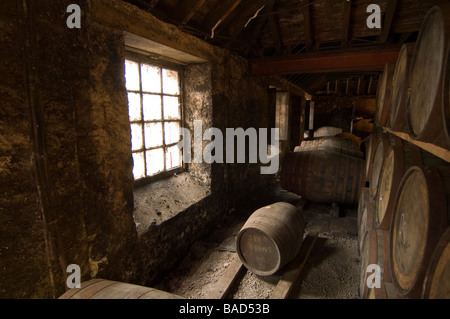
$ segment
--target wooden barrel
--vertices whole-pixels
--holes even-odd
[[[430,299],[450,299],[450,228],[447,229],[441,238],[434,252],[425,280],[423,298]]]
[[[307,151],[322,150],[326,150],[338,152],[345,154],[362,158],[365,156],[361,151],[359,146],[356,142],[351,140],[338,137],[322,137],[320,138],[314,138],[316,139],[302,141],[301,145],[296,147],[293,152]]]
[[[58,298],[60,299],[184,299],[181,297],[170,293],[147,287],[126,283],[102,279],[93,279],[88,281],[81,283],[81,288],[71,288]]]
[[[238,233],[236,241],[236,245],[238,256],[247,269],[258,275],[267,276],[275,273],[284,266],[296,256],[302,244],[305,228],[305,221],[300,211],[294,206],[285,202],[279,202],[263,207],[255,211],[249,218]]]
[[[316,151],[294,152],[286,154],[282,165],[280,177],[281,187],[286,190],[299,195],[308,200],[319,203],[357,204],[360,190],[364,185],[364,160],[344,154],[336,152],[319,150],[321,151]]]
[[[363,245],[366,233],[374,228],[374,205],[373,201],[369,197],[369,189],[365,187],[361,189],[358,205],[357,219],[358,233],[358,249],[361,255],[363,250]]]
[[[370,159],[371,163],[370,173],[369,182],[369,192],[370,198],[374,200],[376,196],[378,185],[379,178],[381,171],[383,161],[388,151],[391,144],[391,136],[387,133],[382,133],[374,145],[372,158]]]
[[[409,102],[407,106],[407,121],[411,137],[417,140],[425,142],[433,143],[440,146],[448,147],[443,128],[444,123],[443,116],[443,87],[446,56],[449,48],[450,30],[450,3],[444,2],[431,8],[427,13],[419,31],[419,33],[411,64],[410,77],[410,95]]]
[[[389,230],[391,225],[393,207],[396,199],[397,191],[404,174],[409,167],[422,164],[421,152],[418,147],[410,143],[398,139],[395,143],[392,143],[382,163],[377,189],[377,194],[374,201],[375,203],[375,227],[385,230]]]
[[[376,103],[375,122],[379,127],[383,127],[386,125],[387,121],[391,102],[390,102],[392,83],[394,72],[395,67],[395,63],[387,63],[381,76],[378,87],[377,94]]]
[[[409,93],[409,74],[410,66],[415,44],[413,42],[408,44],[404,44],[401,48],[395,67],[392,83],[389,112],[387,124],[388,127],[396,131],[407,132],[406,119],[406,106]]]
[[[372,274],[374,274],[374,270],[368,271],[368,265],[378,265],[381,271],[379,281],[380,287],[373,287],[374,291],[374,295],[380,289],[384,283],[391,283],[392,281],[390,272],[389,245],[389,232],[378,229],[372,229],[367,232],[364,238],[361,256],[359,275],[360,277],[360,298],[367,298],[370,288],[368,285],[368,277]]]
[[[410,298],[421,298],[424,278],[432,254],[441,235],[447,226],[447,196],[444,182],[438,169],[415,166],[411,166],[405,174],[400,184],[394,207],[392,224],[390,232],[390,254],[392,279],[398,293],[402,296]]]
[[[331,136],[335,136],[338,134],[342,133],[344,131],[340,128],[331,126],[325,126],[317,129],[314,133],[314,138]]]

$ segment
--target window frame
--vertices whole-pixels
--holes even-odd
[[[125,85],[125,90],[127,94],[127,101],[128,103],[128,93],[136,93],[140,95],[141,105],[140,109],[141,115],[141,120],[137,121],[131,121],[129,114],[129,104],[127,104],[128,115],[130,130],[132,124],[138,124],[142,126],[143,142],[142,148],[136,150],[130,149],[131,153],[144,153],[145,169],[145,177],[138,179],[133,178],[135,187],[141,186],[164,179],[169,178],[175,175],[183,172],[187,170],[187,163],[182,162],[181,166],[173,169],[167,170],[166,165],[166,150],[178,144],[180,142],[166,144],[165,135],[165,123],[179,123],[181,129],[184,127],[184,101],[183,78],[184,74],[182,66],[162,60],[158,60],[146,55],[126,50],[124,58],[124,65],[127,60],[138,63],[140,67],[142,63],[160,68],[161,72],[161,93],[148,93],[154,95],[159,95],[161,98],[161,120],[155,120],[145,121],[143,117],[143,94],[146,93],[142,90],[141,69],[139,66],[139,91],[128,90]],[[154,149],[163,149],[164,163],[164,170],[152,176],[147,176],[147,163],[146,152]],[[145,135],[144,128],[146,123],[161,123],[162,129],[162,145],[148,148],[145,145]],[[179,89],[180,91],[178,95],[164,94],[162,84],[162,69],[172,70],[178,72]],[[179,103],[180,119],[174,120],[168,120],[164,119],[164,96],[177,96],[179,99]],[[183,156],[182,151],[180,155],[182,160]],[[124,69],[124,80],[125,78],[125,67]]]

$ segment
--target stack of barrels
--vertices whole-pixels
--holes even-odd
[[[443,3],[428,10],[416,43],[402,46],[396,65],[386,65],[380,84],[377,97],[377,111],[375,115],[376,129],[365,141],[366,147],[365,186],[361,191],[358,205],[359,249],[361,258],[360,271],[360,297],[365,298],[450,298],[450,230],[448,226],[450,218],[450,168],[447,162],[381,128],[386,126],[392,132],[407,133],[412,139],[450,150],[449,128],[450,110],[450,60],[447,56],[450,52],[450,3]],[[381,271],[381,285],[376,285],[375,267]]]
[[[335,136],[317,138],[313,140],[303,141],[301,145],[295,148],[295,151],[287,154],[283,161],[280,176],[280,183],[282,188],[290,192],[300,195],[305,199],[318,203],[329,203],[344,204],[348,205],[357,204],[360,190],[364,184],[364,172],[365,162],[359,145],[354,141],[340,137]]]

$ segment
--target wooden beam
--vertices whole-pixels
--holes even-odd
[[[378,36],[377,41],[378,43],[382,43],[386,42],[390,34],[391,27],[392,23],[395,13],[398,1],[399,0],[388,0],[387,3],[386,12],[385,12],[383,28],[381,34]]]
[[[195,0],[189,1],[183,0],[185,1],[182,1],[178,9],[174,14],[174,16],[177,17],[178,22],[179,20],[180,25],[185,25],[190,21],[193,16],[198,10],[199,8],[205,4],[206,0]]]
[[[223,0],[225,1],[220,1],[218,5],[217,5],[206,15],[206,19],[201,23],[205,26],[206,32],[211,33],[211,37],[214,37],[214,31],[220,24],[224,22],[227,18],[236,8],[240,4],[242,0]]]
[[[352,5],[351,0],[349,0],[344,2],[344,11],[342,23],[342,46],[344,47],[348,47],[350,42],[350,29],[351,11]]]
[[[281,53],[282,44],[280,27],[279,26],[278,21],[276,21],[275,16],[274,4],[273,3],[270,9],[271,9],[269,13],[269,25],[271,30],[274,46],[277,54]]]
[[[397,136],[406,141],[411,143],[436,156],[450,163],[450,150],[446,149],[430,143],[425,142],[417,141],[412,138],[406,133],[394,131],[390,129],[385,127],[386,130],[391,133]]]
[[[274,289],[269,299],[287,299],[289,296],[294,285],[298,279],[306,263],[306,261],[316,242],[318,237],[318,233],[314,233],[306,236],[302,243],[299,254],[294,259],[291,263],[287,265],[282,277]]]
[[[238,255],[235,255],[234,259],[225,271],[225,273],[221,276],[219,280],[215,285],[217,288],[207,297],[213,299],[225,299],[230,290],[233,286],[237,279],[246,269],[242,263]]]
[[[312,24],[311,13],[310,4],[311,0],[305,0],[305,5],[302,9],[304,20],[304,29],[305,41],[306,49],[307,51],[311,51],[313,44],[313,39]]]
[[[386,63],[392,62],[396,62],[399,54],[399,49],[388,49],[384,50],[363,52],[349,52],[324,55],[288,57],[273,59],[264,59],[254,60],[252,64],[252,69],[253,75],[275,75],[300,73],[314,73],[351,72],[374,71],[382,71]]]
[[[244,57],[248,55],[257,38],[258,38],[261,32],[261,31],[268,19],[268,14],[272,12],[275,0],[269,0],[271,1],[266,4],[266,6],[260,14],[260,15],[257,19],[257,24],[255,24],[254,31],[253,29],[252,35],[248,42],[248,44],[245,49],[244,48],[243,55]]]

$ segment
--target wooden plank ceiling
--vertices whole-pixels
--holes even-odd
[[[217,46],[227,49],[252,61],[256,74],[275,74],[283,76],[312,95],[326,94],[375,96],[378,78],[385,62],[394,60],[402,44],[415,41],[425,14],[438,0],[251,0],[123,0],[151,13],[163,21],[174,24],[184,31]],[[381,9],[381,29],[369,29],[366,22],[370,14],[366,11],[370,4],[378,4]],[[323,70],[319,65],[328,65]],[[367,63],[361,63],[362,59],[366,59]]]

